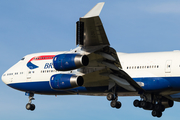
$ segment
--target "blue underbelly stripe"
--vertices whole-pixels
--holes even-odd
[[[51,89],[50,84],[49,86],[49,81],[44,81],[40,82],[31,82],[17,83],[9,84],[7,85],[15,89],[17,89],[23,91],[32,91],[40,93],[44,93],[48,92],[53,93],[62,93],[66,94],[68,92],[106,92],[104,91],[108,90],[108,86],[90,87],[79,87],[68,90],[55,90]],[[180,89],[180,77],[149,77],[145,78],[135,78],[133,79],[137,82],[142,82],[144,83],[144,87],[143,85],[142,88],[148,91],[149,90],[158,90],[172,88],[176,89]],[[124,89],[119,87],[118,92],[126,92],[128,91]]]
[[[148,90],[158,90],[171,88],[176,89],[180,89],[180,77],[148,77],[144,78],[133,78],[136,82],[140,82],[144,83],[144,86],[142,86],[143,89]]]
[[[91,92],[97,93],[95,92],[103,92],[108,89],[108,86],[92,87],[81,87],[83,86],[75,88],[66,90],[57,90],[51,89],[50,84],[49,86],[49,81],[44,81],[42,82],[33,82],[17,83],[9,84],[7,85],[15,89],[17,89],[23,91],[32,91],[36,93],[57,93],[62,94],[60,93],[64,94],[71,93],[86,92],[86,93],[88,92],[92,93]]]

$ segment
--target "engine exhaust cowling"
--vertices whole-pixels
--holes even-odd
[[[84,82],[83,77],[74,75],[72,74],[56,74],[52,76],[51,75],[50,81],[49,83],[52,89],[56,89],[58,90],[65,89],[69,89],[77,87],[82,86]]]
[[[53,65],[56,70],[61,71],[66,71],[75,69],[79,68],[83,66],[87,66],[89,63],[89,59],[86,55],[74,54],[58,54],[60,55],[56,55],[53,59]]]

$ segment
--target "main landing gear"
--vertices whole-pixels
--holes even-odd
[[[166,108],[172,107],[174,103],[173,101],[158,95],[146,94],[144,94],[140,96],[141,98],[140,102],[139,100],[135,100],[133,103],[134,106],[136,107],[143,108],[145,110],[152,110],[151,114],[152,114],[153,117],[157,117],[159,118],[161,117],[163,112],[164,112]]]
[[[27,93],[29,97],[29,101],[26,105],[26,109],[29,110],[33,111],[34,109],[35,111],[35,106],[36,105],[32,104],[32,100],[36,100],[32,97],[34,97],[34,93]]]
[[[121,104],[122,105],[120,101],[118,101],[118,96],[116,92],[116,87],[115,85],[112,89],[112,92],[107,94],[107,100],[111,101],[110,105],[112,108],[116,108],[117,109],[121,108]]]
[[[133,104],[134,104],[135,107],[143,108],[145,110],[152,110],[152,116],[155,117],[161,117],[162,115],[162,111],[163,113],[165,109],[164,105],[160,104],[162,103],[157,103],[153,104],[153,103],[142,100],[141,101],[137,100],[135,100]]]
[[[116,100],[118,100],[118,97],[116,93],[115,94],[111,93],[110,92],[107,96],[107,100],[111,101],[111,102],[110,104],[112,108],[117,108],[117,109],[121,108],[121,102]]]

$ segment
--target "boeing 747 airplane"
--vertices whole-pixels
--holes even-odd
[[[147,110],[151,110],[154,117],[161,117],[165,109],[172,107],[175,101],[180,101],[180,51],[148,53],[136,53],[130,54],[118,52],[110,46],[109,42],[99,15],[104,4],[103,2],[98,4],[88,12],[85,16],[80,18],[76,23],[76,43],[77,47],[71,51],[53,52],[30,54],[25,56],[17,63],[5,72],[2,76],[2,81],[10,87],[24,92],[29,97],[29,101],[26,105],[26,109],[32,111],[36,108],[32,101],[34,98],[34,94],[53,95],[74,95],[78,94],[83,95],[106,96],[110,103],[111,107],[119,109],[122,103],[118,100],[118,96],[140,96],[140,99],[133,102],[134,106]]]

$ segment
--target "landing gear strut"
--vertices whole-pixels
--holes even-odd
[[[26,105],[26,109],[29,110],[33,111],[35,109],[35,105],[33,103],[32,105],[32,100],[36,100],[32,97],[34,97],[34,93],[27,93],[29,97],[29,101]]]
[[[136,107],[143,108],[145,110],[152,110],[152,113],[151,113],[153,117],[158,117],[159,119],[162,115],[162,112],[166,111],[165,110],[165,108],[172,107],[174,102],[170,100],[159,95],[147,94],[143,94],[140,96],[141,98],[140,102],[139,100],[134,100],[133,105]]]
[[[116,87],[114,87],[113,92],[114,93],[108,93],[107,98],[108,101],[111,101],[110,106],[113,108],[117,108],[117,109],[121,108],[121,102],[116,100],[118,100],[118,97],[116,91]]]

